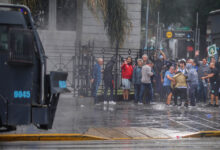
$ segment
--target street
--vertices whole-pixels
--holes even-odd
[[[52,133],[86,133],[89,129],[94,128],[100,128],[129,127],[142,127],[163,129],[179,131],[180,132],[194,132],[210,130],[220,130],[220,109],[212,107],[202,107],[200,103],[195,107],[191,107],[187,108],[183,107],[166,106],[163,102],[155,102],[150,105],[138,105],[131,102],[126,102],[120,101],[115,105],[104,105],[102,104],[97,106],[93,104],[93,100],[90,98],[75,98],[71,95],[62,95],[58,104],[58,108],[56,113],[54,122],[53,129],[47,131],[38,129],[34,125],[22,126],[18,126],[16,131],[11,131],[10,133]]]
[[[198,106],[193,108],[177,107],[172,106],[168,107],[163,102],[153,102],[150,106],[144,105],[138,105],[131,102],[124,102],[120,101],[115,105],[104,105],[102,104],[97,106],[93,104],[93,100],[90,98],[74,98],[69,94],[67,95],[62,95],[59,102],[54,122],[53,129],[47,131],[38,129],[34,125],[22,126],[18,126],[16,131],[6,132],[1,132],[1,134],[29,134],[33,133],[37,134],[48,133],[78,133],[104,137],[113,139],[109,141],[78,141],[67,142],[63,141],[51,142],[43,142],[45,141],[37,142],[32,141],[26,142],[4,142],[0,143],[0,149],[70,149],[103,149],[105,146],[105,149],[147,149],[145,148],[156,150],[163,148],[164,149],[180,149],[191,148],[203,150],[210,149],[219,149],[220,146],[218,142],[219,138],[196,138],[182,139],[181,136],[193,134],[199,131],[212,130],[219,130],[220,126],[219,122],[220,118],[219,114],[220,110],[219,108],[213,108]],[[116,139],[124,139],[119,141]]]
[[[0,72],[0,150],[33,149],[124,149],[146,149],[153,150],[166,149],[170,150],[183,149],[215,150],[220,149],[220,109],[219,105],[220,87],[220,1],[212,0],[181,0],[177,1],[173,0],[160,1],[148,0],[38,0],[0,0]]]
[[[72,149],[93,150],[101,149],[110,150],[162,150],[183,150],[187,149],[202,150],[219,150],[220,145],[219,143],[219,139],[217,138],[211,138],[207,139],[197,139],[175,140],[147,140],[135,141],[131,140],[127,141],[80,141],[74,142],[30,142],[16,142],[4,143],[0,143],[0,146],[1,150],[16,150],[20,149],[29,150],[58,150],[63,149],[70,150],[68,149],[74,150]]]

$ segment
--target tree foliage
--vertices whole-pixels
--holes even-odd
[[[32,15],[33,18],[36,24],[39,28],[47,28],[48,22],[48,14],[49,6],[48,8],[49,2],[48,0],[12,0],[11,2],[14,4],[19,4],[28,6],[30,8]]]
[[[12,0],[12,3],[16,4],[20,4],[25,5],[29,7],[33,14],[36,14],[38,9],[40,6],[38,5],[40,5],[39,1],[41,0]]]
[[[129,35],[130,32],[132,28],[132,24],[129,18],[128,17],[127,11],[122,0],[87,0],[87,3],[89,7],[93,13],[97,18],[99,18],[98,15],[100,11],[103,17],[103,20],[105,28],[108,34],[108,36],[112,45],[115,45],[117,41],[121,47],[123,44],[127,35]]]

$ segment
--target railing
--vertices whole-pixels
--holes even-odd
[[[67,84],[70,89],[71,89],[74,96],[91,96],[91,85],[90,81],[94,64],[95,64],[97,58],[101,58],[105,61],[102,67],[104,69],[106,64],[111,58],[115,53],[115,49],[113,48],[106,47],[104,48],[100,47],[96,47],[95,48],[93,44],[88,45],[90,46],[80,46],[73,48],[75,52],[71,55],[69,55],[61,54],[57,56],[49,56],[47,61],[48,63],[48,67],[49,71],[56,70],[64,71],[68,72],[68,77]],[[120,48],[119,51],[117,67],[115,64],[113,71],[114,78],[117,73],[118,85],[114,85],[118,87],[118,94],[122,94],[121,83],[121,67],[123,58],[125,58],[129,56],[131,56],[133,60],[133,64],[135,64],[136,60],[141,57],[140,56],[139,52],[142,50],[139,49],[132,49]],[[98,95],[102,95],[104,91],[104,85],[102,81],[100,87],[98,91]],[[131,91],[132,93],[133,89],[132,87]]]

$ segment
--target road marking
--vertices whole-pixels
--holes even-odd
[[[201,131],[197,129],[187,125],[178,121],[174,120],[170,118],[168,118],[168,119],[181,125],[194,130],[194,131],[198,131],[196,132]]]
[[[194,122],[197,124],[199,124],[208,128],[216,130],[220,130],[220,129],[215,128],[201,123],[197,122],[186,117],[181,117],[184,119],[189,121]],[[171,120],[174,121],[185,126],[189,127],[193,129],[196,129],[197,131],[201,131],[197,129],[187,125],[179,121],[177,121],[173,119]],[[169,119],[171,119],[170,117]],[[173,118],[174,118],[174,117],[173,116]]]
[[[186,114],[191,116],[194,117],[195,117],[208,122],[215,124],[220,125],[219,123],[205,119],[194,115]]]
[[[219,130],[219,129],[206,125],[195,121],[185,117],[187,120],[191,121],[206,127],[211,128],[209,129]]]

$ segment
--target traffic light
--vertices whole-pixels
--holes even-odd
[[[189,52],[195,51],[194,50],[194,42],[191,40],[186,42],[187,50]]]

